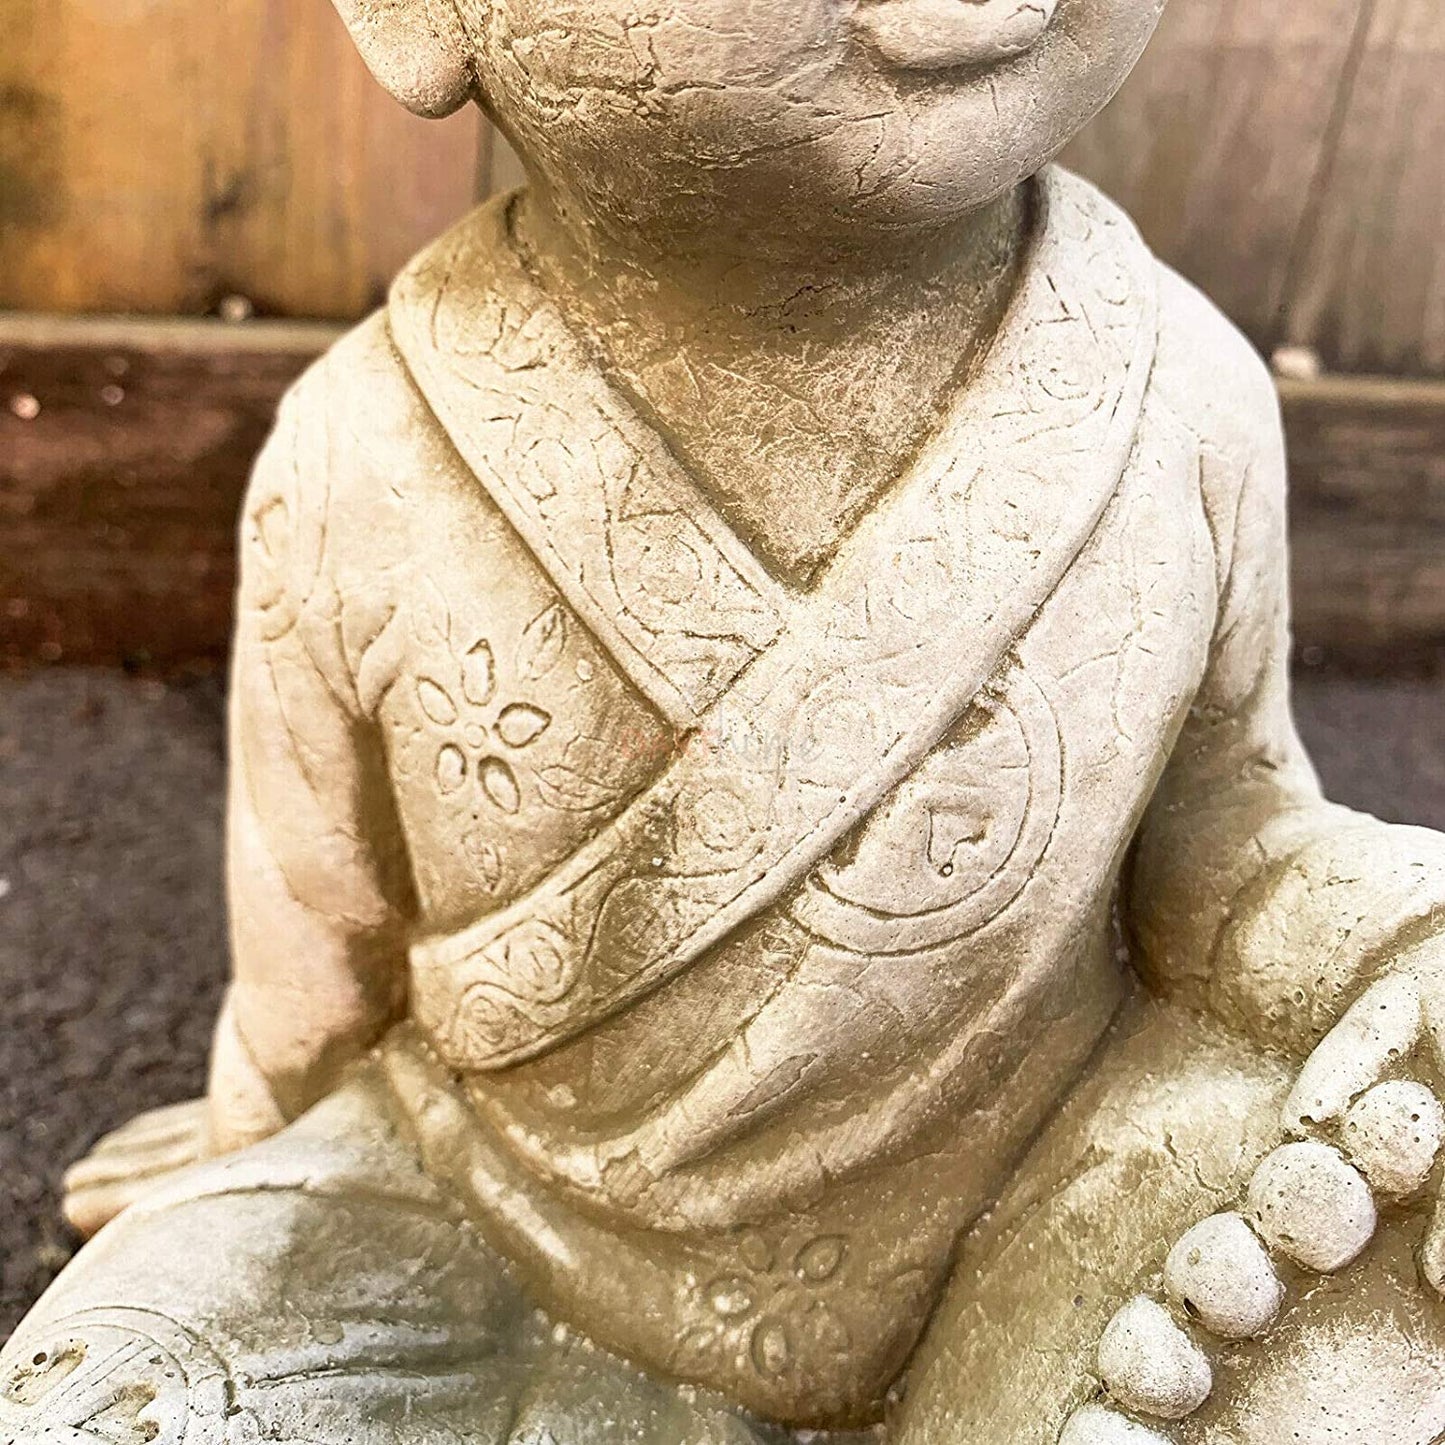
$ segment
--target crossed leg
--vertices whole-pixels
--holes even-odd
[[[263,1440],[311,1445],[417,1445],[462,1441],[479,1445],[760,1445],[780,1439],[724,1405],[659,1382],[554,1327],[531,1306],[502,1263],[473,1235],[458,1205],[421,1171],[379,1084],[365,1073],[271,1142],[176,1177],[105,1228],[50,1289],[0,1354],[0,1441],[5,1445],[252,1445]]]
[[[1122,1409],[1100,1382],[1100,1341],[1125,1302],[1142,1297],[1167,1306],[1164,1268],[1169,1248],[1202,1219],[1231,1211],[1251,1213],[1247,1191],[1260,1163],[1286,1141],[1281,1118],[1296,1071],[1227,1034],[1218,1024],[1164,1004],[1133,1003],[1070,1102],[1040,1138],[996,1210],[964,1241],[955,1278],[909,1371],[889,1445],[1103,1445],[1437,1445],[1445,1436],[1445,1305],[1421,1280],[1416,1261],[1429,1210],[1383,1207],[1373,1240],[1353,1264],[1331,1275],[1299,1269],[1276,1252],[1271,1264],[1284,1301],[1276,1321],[1256,1339],[1224,1341],[1174,1307],[1178,1330],[1157,1310],[1168,1337],[1143,1370],[1180,1374],[1169,1343],[1180,1346],[1188,1372],[1202,1365],[1207,1400],[1175,1423]]]
[[[477,1445],[774,1445],[788,1438],[704,1397],[651,1378],[557,1329],[532,1307],[503,1264],[470,1231],[461,1207],[422,1171],[377,1080],[364,1074],[273,1141],[165,1184],[102,1232],[63,1274],[0,1354],[0,1445],[287,1444],[406,1445],[461,1440]],[[887,1437],[891,1445],[1055,1445],[1063,1432],[1070,1445],[1437,1445],[1445,1436],[1445,1305],[1421,1283],[1415,1257],[1428,1221],[1424,1210],[1386,1209],[1372,1243],[1348,1269],[1326,1276],[1275,1261],[1286,1304],[1261,1338],[1227,1343],[1184,1321],[1212,1376],[1209,1399],[1180,1422],[1133,1422],[1100,1387],[1097,1345],[1122,1304],[1136,1296],[1166,1299],[1161,1276],[1169,1247],[1203,1218],[1243,1207],[1257,1165],[1282,1143],[1281,1115],[1294,1072],[1202,1018],[1156,1003],[1134,1004],[1070,1101],[1033,1148],[1001,1203],[964,1243],[954,1280],[909,1371]]]

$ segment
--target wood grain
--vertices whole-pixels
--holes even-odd
[[[1390,673],[1438,671],[1445,660],[1445,383],[1336,377],[1281,385],[1291,449],[1293,584],[1297,641],[1355,669]]]
[[[266,322],[231,328],[219,322],[171,323],[56,321],[0,317],[0,662],[61,661],[164,665],[224,656],[230,627],[236,513],[249,468],[272,423],[275,407],[286,386],[335,335],[329,328]]]
[[[1337,143],[1319,187],[1318,203],[1301,246],[1286,305],[1289,339],[1315,347],[1335,369],[1445,375],[1445,7],[1437,0],[1375,0],[1358,62],[1342,108]]]
[[[326,0],[0,0],[0,305],[45,310],[204,314],[227,294],[248,297],[264,315],[352,318],[376,303],[395,268],[479,196],[521,179],[515,158],[474,112],[437,125],[408,118],[368,77]],[[1117,100],[1065,156],[1127,205],[1162,256],[1203,287],[1267,350],[1285,339],[1317,348],[1329,369],[1445,375],[1445,5],[1431,0],[1172,0],[1153,46]]]
[[[235,517],[245,481],[284,387],[337,333],[327,326],[83,321],[0,316],[0,662],[62,661],[170,665],[224,656],[229,636]],[[1329,378],[1281,385],[1292,453],[1296,633],[1300,644],[1360,670],[1427,670],[1445,662],[1445,383]]]
[[[1145,57],[1118,97],[1066,153],[1064,159],[1125,204],[1160,257],[1198,284],[1266,351],[1282,336],[1281,309],[1314,179],[1327,162],[1338,95],[1348,72],[1352,45],[1370,0],[1173,0]]]
[[[0,306],[67,311],[206,312],[228,293],[248,297],[261,313],[350,318],[375,305],[391,275],[410,254],[474,201],[485,147],[482,123],[473,111],[436,126],[407,116],[370,78],[326,0],[0,0]]]

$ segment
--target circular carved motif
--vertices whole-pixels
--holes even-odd
[[[1056,714],[1043,691],[1021,667],[1014,667],[998,692],[982,695],[965,721],[807,881],[791,908],[796,921],[822,940],[871,956],[912,953],[957,941],[997,917],[1019,895],[1043,856],[1057,823],[1062,794],[1062,751]]]
[[[0,1378],[0,1438],[39,1439],[61,1445],[219,1445],[226,1437],[232,1389],[226,1368],[194,1333],[159,1313],[144,1309],[115,1307],[86,1310],[67,1316],[40,1332],[22,1329],[24,1352]]]

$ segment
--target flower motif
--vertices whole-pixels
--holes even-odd
[[[554,721],[550,711],[526,697],[502,700],[489,720],[476,715],[496,704],[500,678],[491,641],[478,637],[459,648],[445,601],[434,588],[423,589],[412,626],[417,637],[432,653],[445,649],[453,679],[450,685],[428,671],[417,678],[414,693],[417,709],[436,741],[431,770],[439,795],[459,799],[470,782],[491,807],[507,817],[519,813],[524,796],[514,757],[546,736]],[[537,682],[549,675],[562,659],[568,634],[567,615],[559,602],[545,607],[524,629],[517,650],[515,674],[520,682]],[[489,879],[498,873],[495,856],[472,846],[467,855],[483,859],[482,873]]]
[[[747,1360],[752,1370],[764,1378],[775,1378],[797,1368],[800,1358],[842,1354],[848,1347],[848,1332],[829,1304],[827,1286],[845,1262],[848,1244],[841,1235],[824,1235],[795,1240],[778,1251],[761,1234],[748,1234],[739,1243],[739,1261],[744,1270],[699,1283],[700,1317],[677,1342],[674,1364],[682,1370],[708,1368],[725,1358]]]

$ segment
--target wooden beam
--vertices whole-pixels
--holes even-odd
[[[59,661],[169,665],[224,656],[234,582],[234,525],[240,494],[284,388],[337,334],[331,327],[278,323],[90,321],[0,316],[0,662]]]
[[[1293,578],[1296,638],[1299,645],[1353,669],[1396,673],[1445,671],[1445,382],[1326,376],[1314,381],[1280,383],[1291,455]]]
[[[230,625],[235,516],[245,480],[284,388],[338,333],[333,327],[306,324],[73,320],[0,315],[0,662],[59,661],[167,666],[224,657]],[[1303,648],[1357,668],[1415,671],[1445,662],[1445,383],[1337,377],[1281,384],[1292,453],[1296,634]]]

